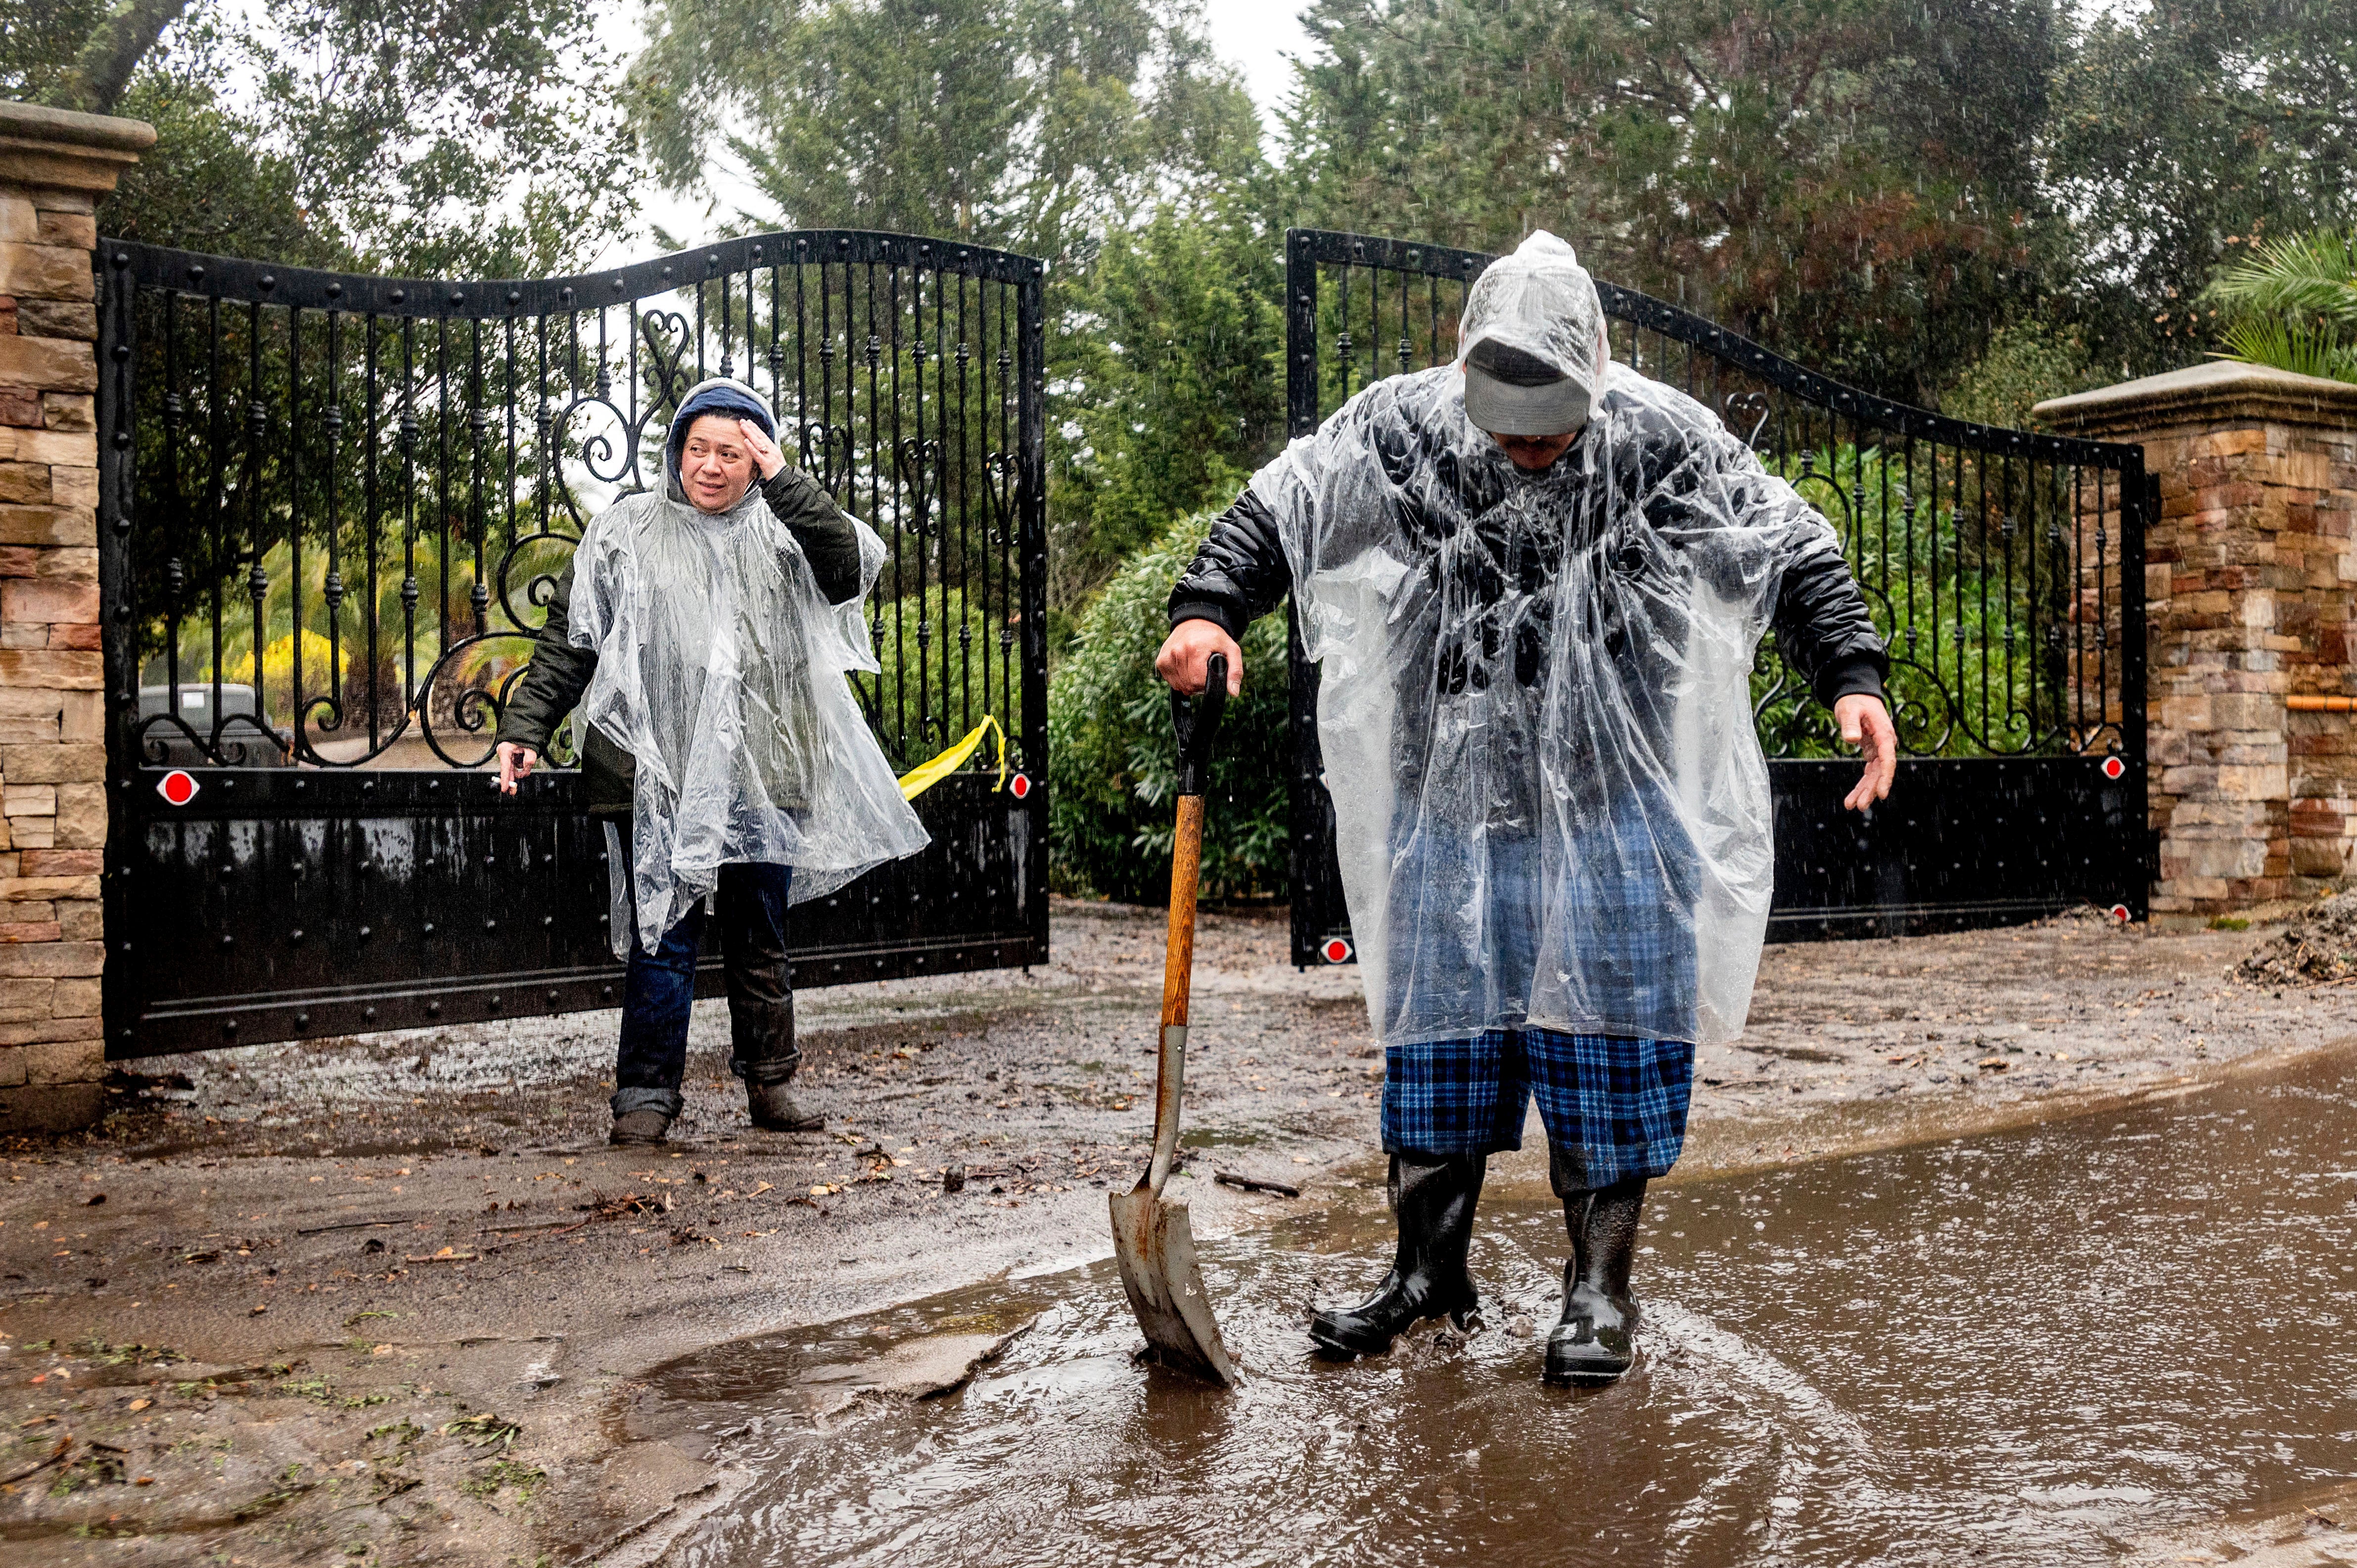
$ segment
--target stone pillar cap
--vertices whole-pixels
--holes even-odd
[[[62,188],[101,195],[112,192],[122,172],[157,140],[154,127],[143,122],[12,102],[0,102],[0,183],[26,187]]]
[[[2212,361],[2038,403],[2031,412],[2037,421],[2053,430],[2093,438],[2152,431],[2175,425],[2272,420],[2342,428],[2357,427],[2357,385],[2230,360]]]

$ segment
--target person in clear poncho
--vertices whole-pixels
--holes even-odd
[[[1174,589],[1158,670],[1178,692],[1200,691],[1210,654],[1222,652],[1240,690],[1243,628],[1292,594],[1308,656],[1320,663],[1318,720],[1340,864],[1372,1022],[1387,1050],[1382,1122],[1399,1235],[1394,1269],[1366,1303],[1317,1314],[1310,1336],[1327,1354],[1380,1354],[1414,1321],[1474,1310],[1467,1249],[1488,1155],[1514,1147],[1535,1093],[1571,1241],[1563,1316],[1548,1341],[1544,1375],[1557,1382],[1609,1381],[1630,1366],[1637,1309],[1628,1281],[1646,1182],[1667,1172],[1682,1148],[1695,1042],[1732,1039],[1749,1007],[1773,883],[1770,792],[1749,702],[1753,652],[1766,629],[1867,759],[1848,805],[1862,811],[1889,791],[1897,749],[1883,695],[1885,655],[1830,526],[1701,404],[1610,360],[1597,289],[1567,244],[1542,231],[1489,268],[1469,291],[1455,363],[1374,382],[1255,475]]]
[[[769,406],[744,383],[711,379],[689,390],[669,427],[661,489],[622,497],[592,520],[559,581],[530,667],[503,712],[498,737],[502,789],[529,775],[563,716],[577,705],[586,723],[581,759],[592,813],[606,820],[613,952],[629,962],[613,1101],[613,1143],[660,1144],[680,1112],[688,1027],[707,899],[719,922],[732,1029],[732,1069],[744,1078],[754,1125],[791,1131],[821,1125],[787,1090],[799,1061],[783,925],[788,905],[829,894],[873,866],[914,853],[929,842],[848,687],[847,672],[877,669],[861,607],[886,555],[880,540],[782,457]]]

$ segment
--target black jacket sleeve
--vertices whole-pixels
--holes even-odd
[[[1873,626],[1864,597],[1846,561],[1836,550],[1812,551],[1786,568],[1772,619],[1778,650],[1786,663],[1807,682],[1817,701],[1828,709],[1843,696],[1862,693],[1884,698],[1889,664],[1884,643]]]
[[[1276,608],[1290,590],[1289,567],[1278,538],[1276,520],[1258,496],[1247,489],[1213,524],[1209,537],[1169,596],[1168,615],[1171,625],[1193,618],[1210,619],[1240,641],[1251,621]]]
[[[1889,660],[1856,581],[1838,552],[1809,552],[1785,572],[1772,620],[1780,653],[1806,681],[1819,702],[1829,707],[1841,697],[1857,693],[1883,696]],[[1209,619],[1240,640],[1250,622],[1277,607],[1290,589],[1289,567],[1278,540],[1275,518],[1249,489],[1215,521],[1206,542],[1170,593],[1168,610],[1170,625],[1195,618]]]
[[[774,515],[787,527],[802,548],[822,594],[834,606],[857,598],[860,589],[859,545],[855,526],[822,486],[790,463],[762,485],[762,492]]]
[[[569,562],[556,582],[544,623],[536,635],[532,660],[502,712],[496,739],[519,744],[544,754],[555,727],[579,702],[594,674],[598,658],[592,649],[572,647],[569,641],[569,601],[574,581],[574,565]]]

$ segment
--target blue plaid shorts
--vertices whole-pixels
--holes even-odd
[[[1526,1110],[1534,1092],[1548,1140],[1592,1187],[1602,1187],[1629,1176],[1658,1177],[1667,1173],[1681,1154],[1692,1087],[1694,1047],[1684,1041],[1566,1034],[1531,1028],[1487,1031],[1476,1036],[1388,1047],[1382,1114],[1383,1144],[1387,1152],[1462,1155],[1520,1149]]]

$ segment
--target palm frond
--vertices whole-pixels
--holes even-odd
[[[2292,317],[2309,316],[2357,327],[2357,232],[2324,229],[2266,243],[2255,255],[2220,274],[2206,292],[2208,299],[2239,312]]]
[[[2275,316],[2253,314],[2235,320],[2223,334],[2225,349],[2216,357],[2323,378],[2357,383],[2357,344],[2342,341],[2328,328]]]

